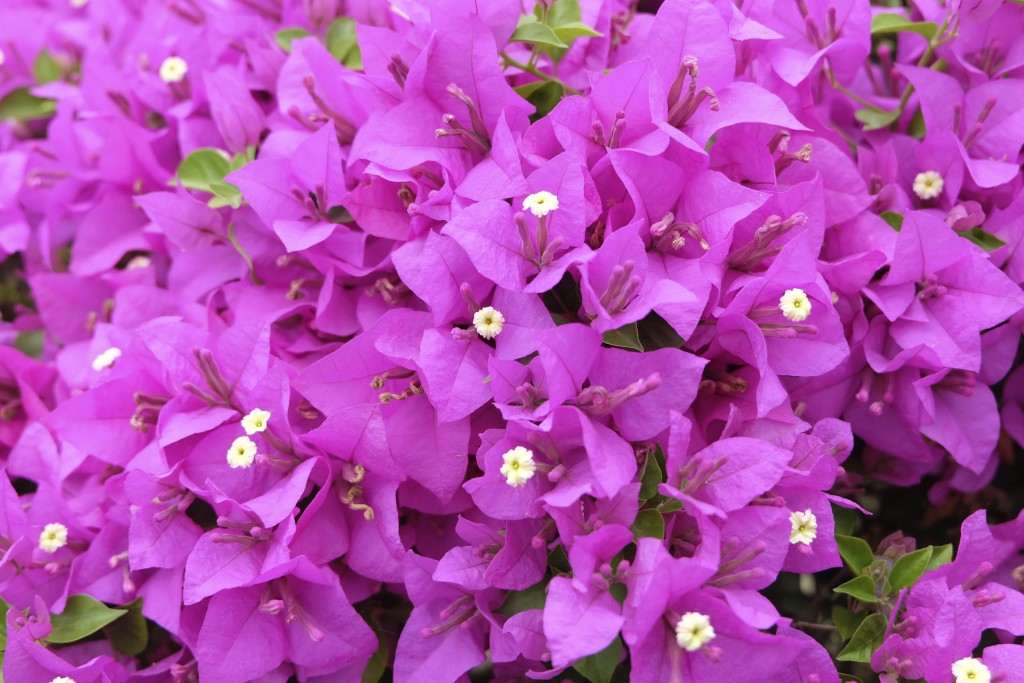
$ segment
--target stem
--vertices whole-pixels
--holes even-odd
[[[541,71],[535,67],[517,61],[508,56],[506,53],[502,52],[501,56],[504,61],[504,66],[517,68],[525,72],[533,75],[547,82],[555,83],[561,86],[567,94],[576,95],[581,95],[581,92],[567,85],[559,79]]]
[[[935,35],[929,42],[928,47],[916,65],[920,67],[928,66],[938,46],[943,45],[943,39],[950,22],[950,15],[947,15]],[[899,114],[893,124],[895,126],[902,114],[910,98],[914,91],[913,85],[909,82],[901,95],[896,111]]]

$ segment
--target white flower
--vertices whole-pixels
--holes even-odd
[[[944,186],[944,180],[940,173],[936,171],[926,171],[917,174],[913,183],[913,190],[918,197],[923,200],[933,199],[941,194]]]
[[[815,540],[817,533],[817,519],[813,512],[809,509],[802,512],[793,512],[790,516],[791,527],[790,544],[800,544],[809,545]]]
[[[559,204],[557,196],[547,191],[540,191],[526,197],[523,202],[523,209],[531,212],[535,217],[540,218],[545,217],[549,212],[559,209]]]
[[[265,431],[269,420],[271,416],[271,412],[256,408],[241,419],[241,425],[248,436],[256,433]]]
[[[180,57],[176,56],[172,56],[165,59],[162,63],[159,69],[159,73],[161,80],[166,83],[177,83],[182,81],[188,72],[188,65],[186,61]]]
[[[521,486],[534,476],[537,466],[534,460],[532,451],[521,446],[517,446],[502,455],[504,463],[500,469],[500,473],[506,477],[507,484],[513,487]]]
[[[991,683],[991,673],[987,666],[979,660],[975,658],[968,657],[958,660],[952,664],[952,672],[955,677],[955,683]]]
[[[106,368],[112,367],[116,361],[120,358],[122,354],[121,350],[115,347],[112,347],[105,350],[94,359],[92,363],[92,368],[96,371],[100,371]]]
[[[253,463],[257,453],[257,444],[247,436],[242,436],[235,439],[232,443],[227,453],[227,461],[231,468],[249,468]]]
[[[59,549],[67,545],[68,539],[68,528],[64,525],[60,523],[51,523],[46,525],[40,535],[39,544],[39,548],[48,553],[54,553]]]
[[[78,683],[74,679],[64,676],[60,676],[53,679],[50,683]]]
[[[779,306],[784,316],[789,320],[795,322],[801,322],[808,318],[811,311],[812,305],[804,290],[797,288],[786,290],[779,301]]]
[[[675,628],[677,643],[686,650],[692,652],[701,648],[716,636],[714,629],[711,625],[709,616],[698,612],[686,612],[680,619]]]
[[[505,322],[505,318],[501,312],[489,306],[477,310],[473,317],[473,324],[479,335],[485,339],[491,339],[497,336],[502,330]]]

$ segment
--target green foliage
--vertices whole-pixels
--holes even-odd
[[[895,230],[900,232],[904,219],[904,215],[890,211],[886,211],[879,215]]]
[[[664,538],[665,532],[665,521],[661,512],[656,509],[644,509],[639,511],[638,515],[631,528],[636,538],[647,537],[660,538]]]
[[[137,656],[145,650],[149,640],[148,625],[146,620],[142,613],[142,599],[140,598],[119,607],[127,611],[126,614],[116,619],[103,629],[104,636],[110,641],[116,650],[128,656]]]
[[[44,49],[39,52],[33,66],[33,73],[36,80],[39,84],[43,84],[60,80],[63,74],[63,71],[59,63],[48,50]]]
[[[863,602],[874,603],[878,601],[875,591],[875,583],[870,577],[861,575],[835,588],[834,592],[847,594]]]
[[[663,473],[663,468],[664,458],[659,446],[645,460],[644,466],[641,476],[641,487],[639,497],[640,502],[643,503],[653,498],[657,493],[659,485],[664,482]]]
[[[997,237],[983,230],[979,227],[975,227],[968,230],[961,230],[956,232],[960,235],[988,252],[992,251],[1007,244]]]
[[[378,648],[365,667],[361,679],[361,683],[377,683],[381,680],[387,667],[389,650],[387,641],[383,633],[379,630],[375,629],[378,640]]]
[[[621,658],[623,648],[621,638],[617,635],[610,645],[601,651],[583,658],[574,664],[573,668],[587,679],[593,683],[610,683]]]
[[[854,613],[845,607],[835,606],[832,612],[832,618],[842,638],[846,640],[852,637],[863,620],[867,617],[867,613]]]
[[[889,573],[888,580],[889,584],[893,590],[897,590],[913,586],[926,570],[933,551],[933,547],[929,546],[901,556],[895,563]]]
[[[530,15],[523,15],[517,28],[509,40],[513,42],[522,42],[549,47],[564,48],[568,47],[550,27],[537,21]]]
[[[881,111],[874,109],[866,108],[855,111],[855,118],[863,123],[865,131],[877,130],[887,127],[898,120],[901,114],[901,110],[889,111]]]
[[[604,333],[603,338],[604,343],[610,346],[621,348],[629,349],[642,352],[644,349],[639,340],[639,334],[637,324],[634,322],[613,330]]]
[[[874,651],[882,644],[887,624],[887,620],[884,615],[876,613],[868,616],[863,620],[850,640],[836,658],[840,661],[869,662]]]
[[[332,22],[328,28],[325,41],[327,49],[336,59],[347,67],[354,70],[361,70],[363,66],[361,52],[358,44],[355,21],[347,17],[342,17]]]
[[[56,108],[54,100],[40,98],[30,94],[27,87],[23,87],[12,90],[0,100],[0,122],[9,120],[22,121],[30,121],[45,118],[53,114]]]
[[[530,117],[532,121],[536,121],[545,116],[561,101],[565,94],[564,88],[560,83],[547,81],[537,81],[516,87],[515,91],[532,104],[537,111]]]
[[[279,30],[275,35],[275,41],[286,53],[290,53],[292,48],[293,41],[302,38],[311,36],[310,32],[303,28],[293,27]]]
[[[848,536],[836,535],[835,539],[841,556],[851,570],[856,573],[860,573],[863,569],[873,562],[875,558],[874,553],[866,542],[859,538]]]
[[[545,579],[530,587],[520,591],[509,591],[504,602],[495,612],[503,616],[508,617],[521,612],[533,609],[544,609],[548,579]]]
[[[108,607],[102,603],[87,595],[73,595],[68,598],[64,611],[51,617],[52,632],[43,640],[51,644],[62,644],[76,642],[102,629],[129,612],[129,609],[117,609]]]
[[[181,163],[177,171],[177,179],[182,186],[214,195],[209,201],[209,205],[214,208],[229,206],[236,208],[241,207],[242,197],[240,190],[234,185],[223,181],[226,175],[244,166],[254,155],[254,150],[231,157],[224,151],[212,148],[200,148],[190,153]]]
[[[922,36],[930,41],[936,34],[938,27],[934,22],[912,22],[902,15],[896,14],[883,13],[874,15],[871,24],[871,34],[875,35],[904,32],[911,32]]]

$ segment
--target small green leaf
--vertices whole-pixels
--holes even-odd
[[[975,227],[968,230],[961,230],[956,232],[988,252],[993,251],[1006,244],[1006,243],[997,237],[983,230],[979,227]]]
[[[128,609],[113,609],[87,595],[73,595],[68,598],[64,611],[60,614],[53,615],[51,619],[52,631],[44,640],[51,644],[62,644],[76,642],[98,631],[128,612]]]
[[[840,535],[849,536],[854,532],[858,519],[858,515],[854,510],[833,504],[832,506],[835,533]]]
[[[552,30],[558,38],[567,44],[571,44],[576,38],[600,36],[603,35],[590,27],[580,22],[571,22],[563,25],[553,27]]]
[[[280,47],[287,53],[291,52],[293,41],[297,39],[311,36],[311,33],[305,29],[297,27],[281,29],[275,35],[275,40]]]
[[[148,623],[142,612],[142,597],[120,607],[127,610],[127,614],[117,619],[103,629],[104,635],[120,653],[130,656],[136,656],[145,650],[148,643]]]
[[[63,72],[60,64],[47,49],[43,49],[38,55],[33,65],[33,73],[37,82],[41,84],[57,81],[62,78]]]
[[[953,553],[951,544],[947,544],[940,546],[933,546],[933,551],[925,571],[933,569],[948,563],[952,560]]]
[[[918,34],[929,40],[933,38],[939,28],[932,22],[912,22],[903,16],[896,14],[883,13],[874,16],[871,23],[871,34],[876,35],[901,32],[910,32]]]
[[[837,606],[832,609],[832,618],[841,636],[844,640],[848,640],[855,632],[867,615],[866,613],[856,614],[844,607]]]
[[[582,18],[581,8],[578,0],[558,0],[552,5],[548,15],[547,24],[553,27],[565,26],[574,23],[580,22]]]
[[[908,125],[908,134],[919,140],[923,140],[926,133],[926,126],[921,108],[917,108]]]
[[[654,497],[649,502],[654,505],[657,510],[664,514],[682,509],[682,503],[679,499],[671,497],[663,496],[659,494]]]
[[[12,345],[26,355],[37,359],[41,356],[45,338],[45,332],[41,330],[19,332]]]
[[[886,211],[879,215],[895,230],[900,232],[904,219],[904,215],[890,211]]]
[[[587,679],[593,683],[609,683],[622,656],[622,642],[618,634],[610,645],[601,651],[583,658],[574,664],[573,668]]]
[[[863,130],[868,131],[885,128],[898,120],[901,112],[899,110],[893,111],[879,111],[872,109],[865,108],[855,112],[855,118],[865,124]]]
[[[12,606],[0,597],[0,617],[2,617],[2,622],[0,622],[0,663],[2,663],[2,653],[6,650],[7,640],[7,621],[6,616],[7,612]],[[0,679],[0,683],[2,683],[2,679]]]
[[[235,185],[220,181],[214,181],[210,183],[209,190],[215,194],[214,198],[209,201],[209,205],[213,208],[219,208],[225,206],[230,206],[236,209],[240,207],[242,203],[242,198],[241,191]]]
[[[639,511],[638,515],[631,528],[636,538],[648,537],[655,538],[664,538],[665,532],[665,522],[662,513],[655,509],[645,509]]]
[[[53,114],[56,106],[53,100],[36,97],[28,92],[28,88],[24,87],[12,90],[0,100],[0,122],[8,120],[27,121],[45,118]]]
[[[367,664],[362,674],[361,683],[378,683],[383,676],[387,666],[389,650],[387,641],[382,632],[378,631],[376,633],[378,640],[378,648]]]
[[[326,36],[326,46],[329,52],[340,62],[349,68],[356,70],[362,68],[362,59],[356,32],[356,24],[351,18],[343,17],[332,22],[328,29]]]
[[[878,599],[875,594],[875,585],[871,578],[864,576],[859,576],[851,580],[836,587],[833,592],[847,594],[852,596],[863,602],[870,603],[877,603]]]
[[[927,568],[933,551],[933,547],[929,546],[901,556],[893,566],[889,574],[888,581],[890,586],[896,590],[909,587],[914,585]]]
[[[869,663],[874,652],[882,643],[887,625],[887,620],[884,615],[876,613],[866,617],[860,625],[850,641],[839,654],[836,659],[840,661],[852,661]]]
[[[503,603],[495,612],[504,616],[508,617],[521,612],[533,609],[543,609],[545,605],[548,579],[545,579],[521,591],[509,591]]]
[[[636,323],[631,323],[622,327],[604,333],[603,338],[604,343],[610,346],[635,350],[642,352],[644,349],[640,343],[638,329]]]
[[[231,171],[231,159],[223,151],[212,148],[200,148],[190,153],[180,164],[177,172],[177,176],[181,184],[187,188],[213,193],[211,183],[222,182],[225,175]]]
[[[547,115],[561,100],[565,94],[562,86],[558,83],[542,81],[538,81],[514,88],[517,92],[535,107],[535,112],[530,118],[534,122]]]
[[[537,22],[528,22],[520,25],[511,36],[510,41],[515,42],[522,42],[557,48],[564,48],[569,47],[556,34],[552,29],[545,25]]]
[[[641,487],[639,495],[639,501],[644,502],[649,500],[657,494],[658,487],[663,481],[663,472],[655,452],[652,452],[646,459],[643,472],[641,476]]]
[[[868,544],[860,538],[850,536],[836,535],[835,538],[841,556],[853,572],[859,573],[866,567],[874,561],[875,557],[873,552]]]

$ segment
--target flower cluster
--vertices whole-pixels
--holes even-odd
[[[1015,2],[911,0],[907,6],[878,8],[863,0],[486,0],[5,0],[0,30],[0,594],[8,605],[2,675],[12,683],[376,681],[388,673],[398,683],[537,679],[837,683],[845,662],[858,662],[885,681],[1009,683],[1024,670],[1024,518],[990,526],[983,511],[965,520],[957,553],[892,535],[875,549],[848,534],[870,488],[927,485],[932,504],[983,489],[1024,436],[1024,368],[1016,361],[1024,314],[1024,178],[1024,8]],[[853,573],[834,618],[843,643],[820,636],[766,597],[784,574]]]

